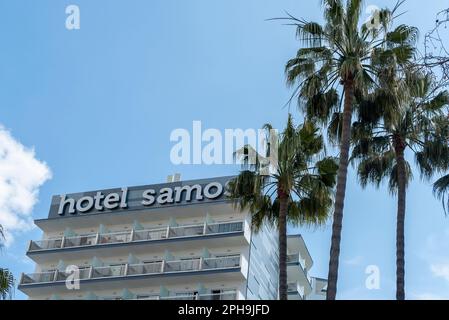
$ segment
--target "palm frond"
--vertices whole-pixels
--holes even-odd
[[[429,101],[426,101],[423,105],[422,103],[422,108],[427,111],[433,112],[435,111],[439,111],[449,105],[449,92],[447,91],[443,91],[441,92],[440,92],[433,98]]]
[[[332,117],[329,123],[327,133],[328,131],[328,137],[329,141],[335,145],[337,145],[341,142],[342,129],[343,113],[341,112],[335,112],[332,116]]]
[[[397,164],[395,164],[392,169],[390,173],[390,175],[388,185],[390,193],[393,195],[397,194],[398,190],[398,171]],[[406,189],[413,177],[413,173],[410,165],[406,160],[405,167],[405,177],[406,185],[405,183]]]
[[[393,151],[388,151],[380,155],[376,154],[369,156],[361,160],[358,166],[358,175],[361,186],[364,188],[370,183],[374,184],[377,187],[379,187],[383,179],[391,175],[395,165],[395,159]]]
[[[352,29],[356,29],[358,26],[360,18],[362,11],[363,0],[347,0],[346,18],[348,23],[351,25]]]
[[[306,101],[305,106],[305,112],[308,116],[310,120],[315,121],[321,124],[326,124],[329,120],[331,116],[334,112],[338,111],[339,103],[339,96],[336,90],[332,88],[326,92],[320,92],[316,94]]]
[[[279,199],[281,194],[288,196],[288,203],[287,218],[290,223],[302,224],[321,223],[327,219],[331,205],[338,167],[337,160],[331,157],[323,157],[325,148],[323,138],[317,125],[311,121],[306,121],[300,125],[296,126],[290,113],[286,125],[278,138],[277,159],[278,161],[276,171],[268,176],[262,174],[257,165],[242,171],[227,184],[227,195],[232,200],[234,207],[243,210],[250,211],[252,218],[252,228],[257,232],[266,224],[277,226],[279,214]],[[271,124],[263,127],[267,130],[273,129]]]
[[[12,297],[14,290],[14,288],[15,280],[13,275],[8,269],[0,268],[0,300],[4,300]]]
[[[326,38],[326,34],[323,27],[319,23],[315,22],[305,22],[296,24],[297,29],[296,32],[298,39],[308,46],[313,47],[321,47]]]
[[[410,26],[402,24],[397,27],[396,28],[396,29],[392,31],[387,33],[386,38],[387,42],[391,45],[402,45],[406,44],[409,45],[413,45],[417,42],[419,34],[419,30],[415,27]]]
[[[435,182],[433,186],[433,190],[434,194],[438,199],[442,201],[443,207],[446,214],[448,213],[447,211],[449,208],[449,175],[447,175],[442,177]]]

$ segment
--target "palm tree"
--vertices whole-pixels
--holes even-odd
[[[399,29],[389,32],[396,11],[405,0],[399,0],[393,10],[381,9],[375,19],[368,24],[361,24],[360,20],[363,7],[363,0],[323,0],[325,25],[296,18],[290,15],[286,19],[297,28],[297,36],[303,42],[304,47],[298,50],[296,57],[287,62],[286,69],[287,85],[296,87],[292,97],[297,96],[298,102],[309,119],[313,119],[330,126],[338,126],[340,135],[338,140],[340,152],[336,194],[334,209],[328,279],[327,299],[334,300],[336,297],[341,236],[343,215],[350,147],[350,135],[355,93],[365,94],[369,92],[377,82],[379,70],[370,63],[375,56],[393,56],[399,53],[408,52],[409,48],[393,50],[384,50],[388,41],[396,41],[402,36],[414,36],[406,29]],[[341,89],[344,95],[343,112],[341,112],[337,88]]]
[[[404,230],[406,207],[406,195],[407,187],[412,177],[412,168],[407,159],[407,152],[415,155],[415,162],[420,171],[422,178],[430,178],[436,171],[443,170],[447,165],[449,157],[449,147],[447,143],[449,136],[449,120],[445,114],[449,103],[449,93],[444,91],[435,95],[430,76],[407,70],[404,80],[393,79],[388,89],[380,89],[360,103],[359,120],[353,123],[352,134],[355,144],[351,158],[358,163],[358,176],[362,186],[372,183],[378,187],[384,179],[388,180],[389,189],[391,193],[397,195],[396,258],[396,299],[405,300],[405,259],[404,246],[405,234]],[[403,93],[399,99],[395,92],[398,87]]]
[[[12,274],[8,269],[0,268],[0,300],[4,300],[12,296],[12,294],[14,287],[14,278]]]
[[[241,210],[249,210],[252,216],[252,226],[255,232],[259,231],[264,223],[277,227],[279,234],[279,296],[281,300],[287,300],[287,224],[291,223],[295,225],[319,225],[325,222],[329,216],[329,211],[332,205],[332,190],[336,181],[337,164],[334,158],[328,157],[319,157],[323,155],[324,147],[323,137],[319,135],[317,127],[312,122],[306,122],[297,128],[294,124],[290,114],[286,127],[277,139],[276,149],[272,144],[268,149],[268,153],[272,152],[277,149],[277,163],[271,172],[266,171],[266,164],[259,160],[264,158],[258,155],[251,166],[245,165],[240,174],[229,183],[229,195],[234,201],[234,205]],[[266,125],[265,129],[269,130],[272,126]],[[269,141],[273,141],[270,136]]]
[[[12,274],[8,269],[0,268],[0,300],[4,300],[7,298],[12,296],[12,294],[14,287],[14,278]],[[0,224],[0,238],[4,238],[4,234],[2,226]],[[1,247],[1,242],[0,245]]]

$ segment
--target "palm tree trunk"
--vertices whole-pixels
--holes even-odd
[[[335,204],[333,219],[332,234],[329,265],[328,276],[327,300],[335,300],[337,291],[338,270],[339,262],[341,236],[343,215],[344,203],[346,189],[348,165],[349,160],[350,138],[351,130],[352,110],[354,85],[352,80],[347,80],[344,85],[344,89],[345,95],[342,125],[342,133],[340,145],[340,153],[339,166],[337,178],[337,182]]]
[[[278,226],[279,230],[279,300],[287,300],[288,295],[287,288],[287,226],[286,219],[288,207],[288,197],[281,191],[279,199],[280,203],[279,214]]]
[[[405,249],[404,251],[405,243],[405,221],[406,199],[406,168],[404,154],[405,146],[403,140],[399,138],[395,143],[396,158],[398,179],[398,204],[397,211],[396,246],[396,300],[405,300]]]

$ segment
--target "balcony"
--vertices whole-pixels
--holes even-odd
[[[240,268],[241,264],[241,255],[233,255],[229,256],[208,258],[196,258],[174,261],[168,261],[164,260],[137,264],[120,264],[108,266],[94,267],[92,266],[79,268],[79,280],[86,281],[97,279],[116,278],[121,278],[130,279],[136,276],[151,275],[158,275],[182,273],[232,269]],[[72,275],[62,271],[55,270],[38,273],[28,274],[22,274],[19,286],[26,286],[38,284],[49,284],[64,283],[67,278]]]
[[[302,258],[300,254],[290,254],[288,255],[287,256],[287,264],[294,265],[299,265],[302,270],[304,271],[304,275],[305,275],[309,283],[311,283],[312,280],[310,276],[307,271],[307,269],[305,263],[305,259]]]
[[[174,295],[170,296],[163,296],[151,294],[146,295],[142,294],[137,295],[134,299],[125,299],[120,296],[104,297],[100,297],[99,300],[192,300],[190,301],[197,300],[237,300],[237,290],[231,290],[229,291],[225,291],[220,293],[202,294],[187,294],[178,293]]]
[[[297,282],[287,283],[288,289],[287,288],[288,294],[288,299],[291,300],[303,300],[304,298],[304,287],[299,284],[301,283]]]
[[[287,257],[287,263],[293,264],[297,264],[299,263],[303,269],[306,269],[305,260],[306,259],[303,259],[299,253],[295,253],[293,254],[288,254]]]
[[[328,283],[326,279],[312,277],[312,287],[313,289],[311,294],[308,298],[312,300],[324,300],[326,299],[327,287]]]
[[[303,290],[303,295],[306,294],[306,295],[310,293],[312,289],[311,282],[312,280],[310,276],[306,267],[305,258],[304,260],[298,252],[293,254],[287,254],[288,277],[289,281],[296,282],[294,281],[299,281],[300,286],[302,286]]]
[[[42,252],[53,250],[71,248],[79,248],[113,244],[128,243],[136,243],[148,241],[154,241],[166,239],[177,239],[191,237],[200,237],[210,235],[222,235],[244,231],[244,221],[231,222],[208,224],[207,223],[195,225],[173,227],[169,227],[141,230],[136,230],[107,233],[100,233],[70,237],[65,237],[54,239],[35,241],[31,241],[28,251],[29,253]]]

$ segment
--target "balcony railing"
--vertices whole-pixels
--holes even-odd
[[[289,295],[290,294],[299,295],[301,298],[302,300],[304,297],[304,287],[299,284],[298,282],[293,282],[295,283],[289,283],[287,284],[288,288],[287,290]]]
[[[59,249],[75,247],[82,247],[98,245],[121,243],[127,243],[175,238],[201,236],[215,234],[224,234],[234,232],[239,232],[243,231],[243,221],[233,222],[207,224],[203,224],[187,226],[168,227],[144,230],[135,230],[100,234],[100,233],[95,234],[78,236],[36,241],[31,241],[28,252],[39,251],[53,249]]]
[[[304,273],[306,278],[308,279],[308,280],[310,284],[312,280],[309,274],[308,273],[305,262],[305,258],[304,260],[299,253],[294,253],[296,254],[288,254],[287,257],[287,263],[299,263],[300,266]]]
[[[155,294],[139,294],[132,298],[124,298],[121,296],[114,296],[98,297],[98,300],[237,300],[237,290],[229,290],[218,293],[204,294],[177,294],[169,296],[162,296]]]
[[[237,292],[235,291],[227,291],[225,292],[213,294],[188,294],[184,295],[166,296],[156,296],[156,300],[236,300],[237,296]],[[140,300],[149,300],[145,298],[138,297],[135,299]],[[151,300],[155,300],[154,298]]]
[[[293,254],[288,254],[287,257],[287,263],[300,263],[303,269],[304,267],[305,269],[305,259],[303,259],[299,253],[295,253]]]
[[[79,269],[79,280],[106,278],[115,277],[129,277],[141,275],[177,273],[207,270],[216,270],[234,268],[240,267],[240,255],[229,256],[208,258],[196,258],[174,261],[165,261],[165,260],[153,262],[137,264],[121,264],[108,266],[94,267],[84,267]],[[44,283],[51,283],[66,280],[69,274],[56,270],[54,271],[48,271],[40,273],[27,274],[23,274],[20,281],[21,285]]]

